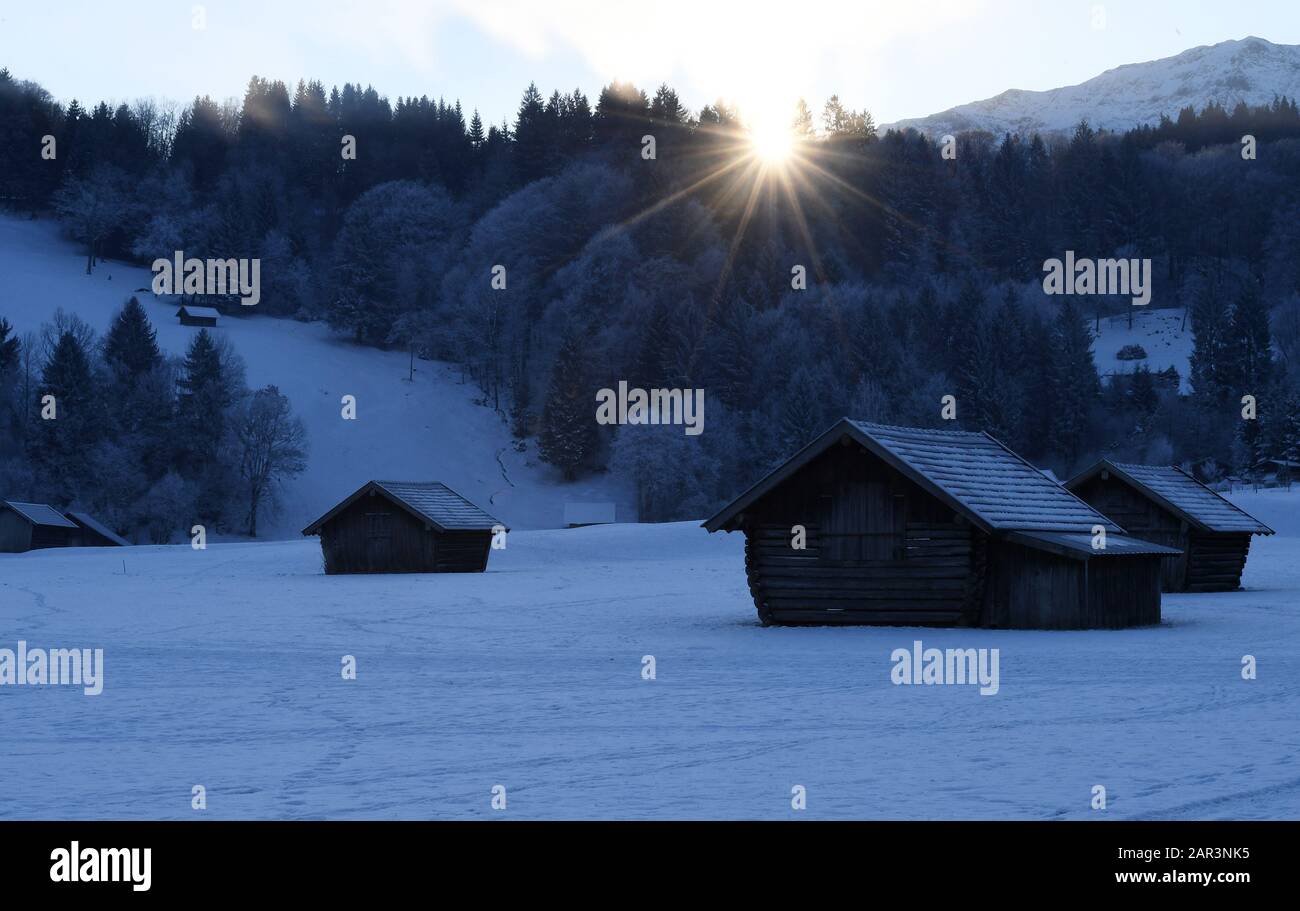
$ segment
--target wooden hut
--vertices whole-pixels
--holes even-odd
[[[1101,512],[1142,538],[1174,547],[1181,551],[1162,560],[1162,590],[1170,592],[1230,591],[1239,588],[1253,534],[1270,535],[1274,531],[1177,467],[1151,466],[1113,462],[1105,458],[1065,483],[1069,489]]]
[[[36,549],[72,546],[75,542],[74,537],[79,531],[78,526],[52,507],[47,505],[14,501],[0,501],[0,552],[20,553]]]
[[[970,625],[1004,628],[1119,628],[1160,622],[1159,559],[1175,550],[1126,536],[1121,528],[985,433],[891,427],[843,419],[703,524],[711,532],[741,530],[745,536],[745,563],[750,591],[763,624],[859,624]]]
[[[180,324],[185,326],[216,327],[221,314],[214,308],[186,304],[181,306],[177,312]]]
[[[305,536],[320,535],[326,573],[480,572],[485,571],[495,528],[508,531],[500,521],[439,482],[370,481],[302,531]]]
[[[586,502],[572,502],[565,504],[563,514],[565,527],[570,529],[603,524],[612,524],[616,522],[616,503]]]
[[[77,526],[78,532],[71,535],[72,541],[72,546],[95,547],[130,546],[130,543],[121,537],[86,512],[66,512],[65,517]]]

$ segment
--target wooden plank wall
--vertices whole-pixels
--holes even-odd
[[[972,528],[956,522],[953,511],[856,444],[834,447],[815,460],[748,512],[745,523],[747,580],[763,623],[807,624],[958,624],[974,622],[980,600],[972,597]],[[794,550],[792,528],[798,524],[806,528],[806,549]]]
[[[451,532],[437,533],[383,496],[374,495],[362,497],[323,526],[320,535],[326,573],[480,572],[485,570],[491,543],[491,532]]]
[[[0,553],[19,553],[28,551],[31,546],[31,534],[32,526],[25,520],[7,507],[0,506]]]
[[[1085,593],[1084,562],[1000,540],[990,544],[990,574],[984,616],[985,625],[1007,628],[1036,629],[1062,629],[1079,628]]]
[[[1180,549],[1183,553],[1162,558],[1162,590],[1172,592],[1185,590],[1188,571],[1188,555],[1187,529],[1182,520],[1124,482],[1114,477],[1103,481],[1098,475],[1075,491],[1079,497],[1126,530],[1131,536],[1147,541]]]
[[[1241,577],[1247,560],[1251,539],[1249,534],[1193,532],[1189,534],[1189,567],[1185,591],[1193,592],[1231,591],[1239,588]]]
[[[1079,560],[1004,541],[995,541],[991,544],[990,575],[983,623],[989,626],[1024,629],[1072,629],[1123,628],[1160,623],[1160,559],[1155,555],[1108,556]]]
[[[1100,556],[1087,562],[1089,599],[1083,619],[1085,628],[1124,628],[1159,624],[1161,620],[1161,587],[1162,574],[1160,561],[1152,556]]]

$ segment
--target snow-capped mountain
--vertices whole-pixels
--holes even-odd
[[[1043,91],[1009,90],[993,98],[962,105],[927,117],[902,120],[889,126],[900,129],[910,127],[933,136],[971,130],[1046,134],[1071,130],[1084,118],[1094,127],[1117,131],[1158,122],[1161,113],[1174,117],[1188,104],[1199,110],[1213,100],[1230,109],[1240,101],[1255,105],[1271,102],[1274,96],[1300,97],[1300,45],[1278,45],[1254,36],[1195,48],[1165,59],[1116,67],[1078,85]]]

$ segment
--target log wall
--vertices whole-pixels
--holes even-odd
[[[1239,588],[1242,574],[1247,560],[1251,539],[1249,534],[1193,532],[1188,535],[1189,566],[1185,590],[1191,592],[1233,591]]]
[[[480,572],[485,570],[491,543],[491,532],[439,532],[421,522],[382,495],[363,496],[320,528],[320,538],[326,574],[361,573],[381,573]]]
[[[1162,591],[1173,592],[1186,590],[1188,569],[1187,528],[1183,521],[1125,482],[1113,476],[1105,480],[1098,475],[1076,489],[1074,493],[1121,527],[1132,536],[1153,543],[1177,548],[1184,553],[1161,557],[1162,577]]]
[[[983,572],[977,572],[975,532],[942,503],[856,444],[832,448],[810,463],[748,511],[744,519],[747,579],[761,622],[787,624],[967,624],[977,621]],[[792,528],[797,525],[805,527],[805,548],[796,550]]]

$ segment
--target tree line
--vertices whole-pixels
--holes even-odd
[[[263,258],[262,312],[325,321],[360,344],[401,347],[458,364],[519,438],[566,477],[615,468],[636,479],[643,519],[696,516],[731,495],[840,415],[939,427],[941,397],[955,395],[960,427],[988,430],[1041,465],[1065,475],[1100,453],[1131,460],[1186,464],[1208,479],[1300,461],[1295,357],[1300,350],[1300,115],[1294,100],[1187,111],[1120,135],[1081,125],[1069,136],[962,134],[948,147],[914,131],[879,131],[870,115],[830,98],[817,115],[803,102],[792,114],[797,156],[785,170],[767,170],[749,154],[741,114],[721,101],[691,113],[668,85],[650,93],[616,81],[592,102],[581,92],[526,90],[512,123],[493,124],[443,98],[386,98],[372,88],[252,80],[240,104],[198,99],[175,112],[152,106],[59,106],[38,87],[0,73],[0,117],[19,130],[0,167],[9,204],[59,214],[89,255],[149,259],[170,253]],[[1154,264],[1153,307],[1182,307],[1195,344],[1189,377],[1095,362],[1092,340],[1106,318],[1134,319],[1127,298],[1048,296],[1041,290],[1042,263],[1068,249],[1083,257],[1148,257]],[[707,389],[708,433],[688,440],[673,427],[598,427],[593,420],[595,391],[624,379],[637,386]],[[58,141],[58,167],[44,168],[36,153],[46,132]],[[1240,417],[1246,394],[1258,404],[1255,422]],[[807,271],[806,290],[791,286],[794,267]],[[1241,155],[1246,133],[1258,140],[1254,158]],[[355,140],[355,159],[342,154],[345,136]]]
[[[276,386],[248,390],[241,359],[228,343],[200,329],[182,358],[164,358],[142,305],[133,296],[115,316],[102,340],[84,321],[59,309],[41,331],[18,338],[7,320],[0,318],[0,443],[0,487],[7,497],[87,510],[120,533],[158,544],[189,536],[196,524],[209,533],[227,530],[256,537],[259,519],[275,508],[279,482],[304,470],[307,452],[305,430]]]

